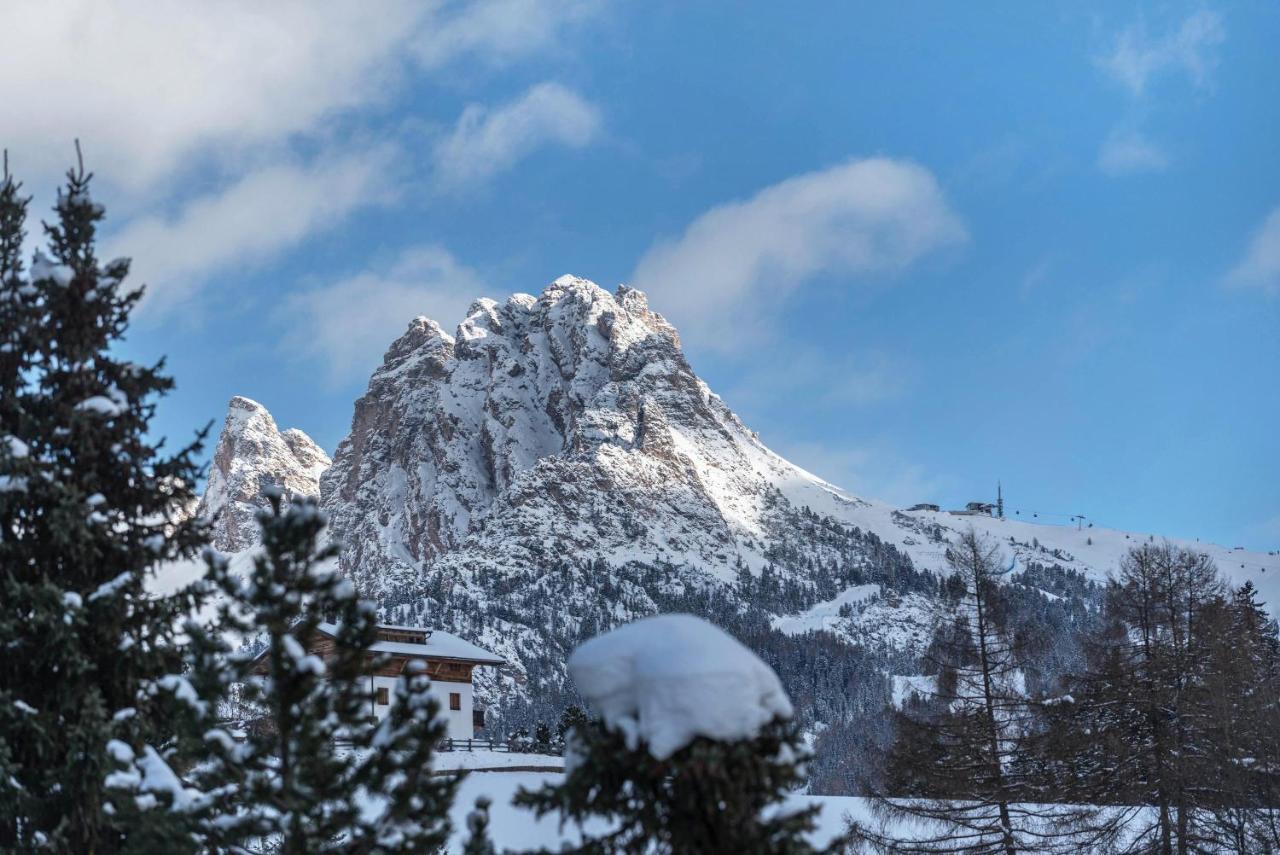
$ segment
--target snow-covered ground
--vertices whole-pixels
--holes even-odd
[[[831,600],[822,602],[799,614],[773,617],[772,624],[775,629],[793,636],[815,631],[828,631],[870,647],[886,647],[920,655],[929,644],[935,619],[936,603],[917,593],[901,595],[895,593],[883,598],[879,584],[851,586]],[[840,610],[847,605],[849,610],[848,616],[842,616]]]
[[[892,703],[895,708],[901,708],[913,693],[928,698],[937,692],[936,677],[923,675],[893,675],[892,680]]]
[[[880,594],[880,587],[877,583],[850,587],[833,599],[817,604],[806,611],[796,615],[776,617],[772,622],[774,628],[788,635],[799,635],[807,632],[833,629],[842,618],[840,611],[846,605],[852,608],[863,603]]]
[[[546,783],[558,783],[563,776],[555,773],[510,772],[473,773],[464,779],[451,814],[454,827],[454,835],[449,848],[449,852],[461,852],[466,833],[466,816],[472,809],[476,798],[483,794],[492,799],[490,834],[499,850],[507,848],[526,850],[541,848],[558,849],[562,843],[576,843],[581,839],[578,829],[572,826],[561,829],[558,817],[553,815],[538,820],[528,811],[512,806],[511,799],[519,788],[537,789]],[[865,799],[854,797],[795,795],[788,800],[788,808],[801,808],[817,802],[822,806],[817,828],[811,839],[817,844],[825,844],[845,829],[847,815],[864,822],[870,818],[870,809]],[[588,825],[588,831],[597,834],[606,829],[603,823]]]
[[[535,753],[488,751],[454,751],[438,753],[435,758],[434,768],[438,770],[455,770],[504,769],[515,768],[547,770],[563,770],[565,759],[561,756]]]
[[[1004,544],[1007,553],[1022,566],[1034,561],[1046,564],[1056,563],[1082,572],[1100,582],[1115,573],[1128,550],[1142,543],[1169,541],[1175,545],[1207,554],[1235,587],[1251,580],[1274,614],[1280,615],[1280,552],[1258,552],[1191,539],[1125,531],[1110,528],[1052,524],[1042,517],[1029,522],[1019,518],[1001,519],[982,515],[958,516],[949,513],[925,511],[905,513],[881,502],[861,500],[845,504],[836,516],[871,530],[909,555],[918,567],[936,569],[946,566],[942,556],[947,544],[934,542],[904,527],[903,518],[916,522],[923,529],[936,523],[950,540],[971,525],[980,533]]]
[[[566,843],[575,845],[582,838],[577,826],[560,827],[558,815],[550,815],[538,821],[531,812],[512,806],[511,800],[519,788],[535,790],[547,783],[557,784],[563,777],[559,773],[492,772],[469,774],[463,781],[451,813],[454,831],[448,849],[452,853],[461,852],[466,836],[466,818],[473,808],[476,797],[486,795],[493,801],[490,810],[490,836],[499,850],[547,848],[554,851]],[[871,801],[862,797],[795,794],[787,799],[781,810],[800,810],[816,803],[821,809],[816,818],[816,827],[808,837],[815,846],[825,845],[846,831],[850,818],[867,828],[886,833],[903,840],[916,839],[938,833],[938,829],[929,830],[916,821],[898,820],[886,828],[875,818]],[[606,829],[605,823],[597,821],[587,825],[587,833],[598,834]],[[1136,814],[1131,817],[1135,829],[1152,819]]]

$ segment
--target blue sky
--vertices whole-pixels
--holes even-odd
[[[388,342],[418,313],[455,325],[473,296],[537,291],[561,273],[638,285],[680,329],[693,366],[775,450],[848,489],[897,502],[987,499],[1000,478],[1010,507],[1052,523],[1079,512],[1100,524],[1272,549],[1280,545],[1280,157],[1280,7],[1275,4],[849,4],[702,3],[448,2],[154,4],[16,3],[0,67],[0,131],[17,171],[42,206],[79,136],[111,217],[103,252],[131,256],[150,292],[126,348],[141,358],[166,354],[180,387],[161,409],[160,428],[175,439],[221,414],[231,394],[250,395],[332,451],[349,426],[351,405]]]

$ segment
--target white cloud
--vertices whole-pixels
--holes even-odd
[[[1162,171],[1170,165],[1170,158],[1164,150],[1137,131],[1114,131],[1104,142],[1098,154],[1098,166],[1104,173],[1114,176],[1141,172]]]
[[[597,109],[574,92],[556,83],[545,82],[531,88],[519,98],[493,109],[473,104],[465,109],[452,132],[438,143],[435,152],[437,178],[441,184],[452,187],[483,180],[509,168],[525,156],[546,145],[561,145],[576,148],[589,144],[599,132],[600,117]]]
[[[1056,265],[1056,258],[1051,254],[1043,257],[1022,276],[1017,286],[1019,297],[1024,300],[1028,299],[1043,287],[1050,279]]]
[[[476,56],[491,64],[503,64],[555,47],[564,42],[566,30],[598,13],[605,4],[594,0],[481,0],[468,3],[438,3],[432,22],[417,38],[414,47],[418,60],[427,68],[438,68],[466,56]]]
[[[1209,86],[1211,72],[1217,61],[1216,49],[1225,39],[1225,29],[1220,15],[1207,9],[1190,14],[1177,29],[1158,37],[1151,37],[1142,22],[1129,26],[1119,36],[1111,52],[1097,60],[1100,66],[1135,96],[1142,96],[1153,79],[1167,72],[1182,71],[1197,88]]]
[[[1154,37],[1148,33],[1144,19],[1123,29],[1110,52],[1096,59],[1096,64],[1129,92],[1134,99],[1142,99],[1153,81],[1161,77],[1182,73],[1194,87],[1203,89],[1211,86],[1211,74],[1217,63],[1217,49],[1225,41],[1226,35],[1221,16],[1210,10],[1199,10],[1187,16],[1176,29]],[[1098,168],[1107,175],[1116,176],[1165,170],[1172,163],[1168,152],[1133,127],[1118,127],[1101,144],[1097,160]]]
[[[370,3],[233,0],[218,2],[99,3],[94,0],[15,0],[4,8],[5,49],[0,52],[0,127],[5,128],[5,143],[30,180],[65,170],[74,137],[82,139],[92,167],[115,186],[140,192],[179,171],[189,159],[211,154],[231,161],[248,147],[281,143],[294,134],[314,131],[333,115],[379,98],[399,71],[396,60],[407,56],[407,41],[424,20],[423,7],[409,0],[374,0]]]
[[[1231,286],[1257,289],[1270,296],[1280,296],[1280,207],[1275,207],[1252,237],[1243,257],[1227,276],[1226,283]]]
[[[211,274],[243,261],[261,262],[378,198],[387,179],[377,173],[389,166],[383,147],[355,156],[352,140],[368,138],[379,107],[394,104],[414,75],[446,73],[446,66],[470,59],[495,67],[554,49],[571,27],[590,18],[603,4],[578,0],[309,0],[113,3],[92,0],[13,0],[4,6],[5,49],[0,52],[0,124],[16,173],[39,196],[50,191],[73,158],[72,140],[82,139],[88,166],[98,175],[96,195],[109,201],[114,224],[135,211],[149,215],[123,225],[110,249],[139,259],[138,277],[151,283],[150,309],[171,308],[195,294]],[[505,166],[542,138],[573,143],[584,135],[582,117],[570,114],[568,130],[510,127],[480,139]],[[539,96],[556,106],[554,90]],[[299,165],[304,150],[310,165]]]
[[[261,263],[294,246],[315,231],[333,225],[355,209],[388,198],[387,173],[392,149],[383,147],[328,156],[307,164],[283,162],[253,171],[219,191],[189,200],[172,217],[152,216],[135,219],[108,240],[103,257],[128,256],[137,259],[130,281],[147,284],[147,311],[165,311],[194,295],[213,273]]]
[[[12,156],[29,185],[54,180],[67,168],[73,138],[82,139],[92,168],[114,186],[134,193],[149,190],[209,157],[233,168],[246,150],[288,144],[294,137],[329,133],[336,118],[391,98],[413,70],[436,71],[450,63],[474,56],[490,64],[501,64],[554,48],[568,26],[589,17],[601,4],[568,0],[476,0],[469,2],[402,0],[223,0],[213,3],[161,0],[145,3],[103,3],[96,0],[12,0],[4,6],[4,50],[0,52],[0,124]]]
[[[385,270],[367,271],[334,283],[289,296],[279,316],[291,325],[283,341],[292,356],[316,360],[324,366],[327,380],[334,385],[367,377],[391,341],[401,334],[410,320],[422,314],[434,318],[446,327],[462,318],[471,302],[484,291],[479,277],[473,270],[457,261],[447,250],[437,246],[419,246],[403,253]]]
[[[929,171],[909,162],[876,158],[854,161],[788,179],[764,189],[748,200],[719,205],[698,217],[678,239],[659,242],[646,253],[632,275],[632,284],[650,294],[655,308],[672,318],[684,331],[697,333],[701,346],[735,349],[763,332],[763,319],[791,291],[818,274],[852,276],[899,271],[929,253],[966,240],[965,230]]]

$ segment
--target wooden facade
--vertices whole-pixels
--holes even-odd
[[[434,681],[471,684],[475,663],[428,655],[419,655],[403,653],[380,653],[374,652],[368,659],[370,673],[376,676],[399,677],[404,671],[410,661],[417,660],[425,663],[427,676]],[[425,644],[428,631],[424,630],[418,633],[400,630],[389,630],[379,628],[377,638],[381,641],[410,644]],[[335,643],[333,638],[322,631],[317,631],[307,648],[307,653],[318,656],[327,663],[332,657]],[[260,675],[266,674],[269,668],[266,650],[255,659],[254,672]],[[373,668],[375,660],[380,660],[382,664]]]

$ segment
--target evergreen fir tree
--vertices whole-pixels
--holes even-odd
[[[21,186],[9,173],[8,156],[6,151],[3,156],[3,170],[0,174],[0,409],[11,410],[4,418],[4,424],[12,424],[17,416],[18,395],[35,355],[34,348],[26,337],[35,332],[34,325],[36,288],[25,278],[21,253],[26,234],[25,222],[30,199],[21,195]],[[0,448],[0,453],[13,452],[14,448]]]
[[[21,253],[25,232],[25,219],[29,199],[20,195],[21,187],[9,173],[7,151],[3,157],[3,171],[0,175],[0,425],[7,427],[16,426],[19,420],[18,394],[34,354],[27,342],[33,308],[31,298],[35,289],[25,280]],[[3,737],[21,711],[4,703],[11,698],[8,687],[0,686],[0,751],[0,818],[17,816],[22,801],[21,792],[13,785],[20,770],[7,741]],[[27,446],[10,433],[0,434],[0,493],[19,492],[16,488],[25,483],[24,458],[29,452]],[[18,516],[16,504],[0,496],[0,546],[12,536]]]
[[[182,808],[187,795],[172,772],[172,721],[208,711],[181,676],[182,654],[176,627],[199,601],[192,588],[170,596],[145,592],[145,579],[158,563],[189,556],[207,539],[204,526],[184,514],[194,499],[199,441],[168,456],[148,434],[156,398],[173,387],[161,364],[145,366],[123,361],[114,353],[142,291],[122,287],[130,262],[122,259],[101,265],[95,254],[95,232],[104,212],[90,197],[91,176],[80,167],[71,170],[55,204],[56,221],[45,226],[48,254],[38,252],[27,276],[18,261],[26,203],[7,171],[0,186],[0,303],[5,323],[0,351],[0,603],[0,762],[6,771],[0,784],[0,849],[7,851],[111,852],[126,849],[139,812],[153,804],[149,846],[177,853],[192,846]],[[142,758],[147,775],[138,778],[143,798],[116,799],[106,784],[125,757]]]
[[[521,790],[512,802],[535,811],[539,817],[554,812],[580,826],[589,819],[600,819],[611,831],[560,851],[606,855],[617,853],[676,853],[698,855],[727,852],[789,855],[818,852],[805,838],[814,829],[817,806],[795,811],[777,810],[785,796],[803,783],[802,759],[804,752],[795,723],[776,718],[754,738],[728,742],[698,738],[665,760],[656,760],[643,743],[629,748],[625,737],[598,720],[574,729],[566,753],[566,774],[562,783],[533,792]]]
[[[219,609],[223,625],[247,637],[264,636],[266,647],[257,657],[227,656],[217,635],[193,632],[197,674],[211,686],[241,684],[245,702],[265,712],[266,725],[251,729],[243,745],[216,729],[207,736],[214,757],[195,772],[195,780],[210,792],[222,794],[206,827],[214,845],[236,848],[257,837],[271,842],[280,853],[431,852],[445,845],[450,829],[448,817],[458,779],[432,776],[433,753],[446,728],[420,662],[411,662],[396,686],[394,703],[382,721],[375,721],[371,674],[386,663],[370,650],[376,640],[376,611],[336,569],[336,545],[320,546],[325,521],[313,499],[296,499],[285,506],[278,490],[266,492],[272,511],[260,513],[262,548],[246,580],[232,574],[222,556],[208,553],[209,577],[223,596]],[[309,653],[323,630],[333,637],[324,655]]]
[[[589,722],[589,718],[581,706],[574,704],[565,708],[561,715],[557,728],[557,734],[562,745],[566,742],[571,732],[578,728],[586,726]]]
[[[538,722],[534,729],[533,742],[534,752],[546,754],[552,753],[553,747],[553,736],[550,726],[543,722]]]
[[[481,796],[476,799],[474,809],[467,815],[468,836],[464,845],[463,855],[497,855],[497,850],[488,834],[488,828],[490,823],[489,810],[491,802],[487,796]]]

